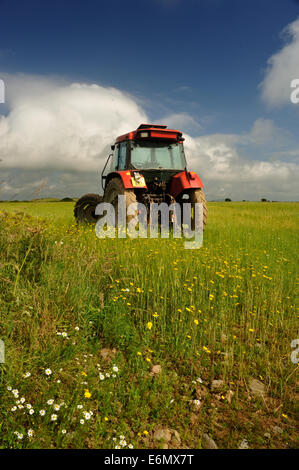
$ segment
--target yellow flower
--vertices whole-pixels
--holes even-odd
[[[142,354],[142,353],[138,351],[137,354],[137,355],[141,356]]]
[[[109,420],[108,417],[105,417],[104,420],[107,421]]]
[[[150,331],[153,325],[152,322],[148,322],[147,325],[147,327]]]
[[[81,373],[83,376],[87,376],[87,375],[83,370]]]
[[[90,398],[91,396],[91,394],[88,389],[85,389],[85,393],[84,394],[85,398]]]
[[[194,319],[194,322],[197,326],[199,323],[200,322],[196,319]]]
[[[147,432],[146,430],[142,432],[146,435],[148,435],[148,431]]]

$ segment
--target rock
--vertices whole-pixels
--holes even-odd
[[[243,439],[240,444],[239,447],[239,449],[249,449],[248,441],[245,439]]]
[[[174,430],[170,430],[172,431],[172,443],[177,446],[179,446],[181,443],[181,439],[179,434],[178,431]]]
[[[159,440],[157,441],[162,441],[162,440],[166,443],[171,441],[172,435],[171,437],[171,433],[169,429],[158,429],[154,434],[154,439]]]
[[[273,432],[277,434],[281,434],[283,432],[282,428],[281,428],[278,426],[274,426],[273,428]]]
[[[156,375],[160,374],[162,372],[162,368],[161,365],[153,365],[152,369],[151,370],[151,374]]]
[[[250,379],[249,385],[251,391],[254,395],[263,396],[265,395],[265,388],[264,384],[260,381],[256,379]]]
[[[206,433],[202,436],[201,440],[202,448],[207,449],[218,449],[218,447],[214,440],[207,434]]]
[[[211,390],[213,391],[218,390],[222,388],[223,388],[224,384],[224,381],[222,380],[213,380],[211,384]]]
[[[112,358],[116,353],[117,352],[115,348],[111,349],[107,348],[103,348],[100,352],[100,356],[101,355],[103,359],[110,361],[112,360]]]

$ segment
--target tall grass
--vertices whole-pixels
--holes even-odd
[[[251,447],[295,447],[296,365],[290,361],[291,341],[298,336],[295,298],[298,228],[298,203],[210,203],[208,225],[204,235],[204,246],[198,250],[185,250],[183,240],[125,239],[98,240],[92,228],[76,228],[72,218],[73,203],[0,203],[0,338],[5,341],[6,363],[0,366],[1,420],[1,447],[114,447],[124,440],[136,447],[158,447],[162,444],[154,438],[154,431],[160,427],[176,429],[181,437],[181,446],[200,447],[202,432],[208,432],[221,447],[234,448],[246,437]],[[249,386],[253,377],[264,384],[264,394],[256,396]],[[213,390],[212,381],[222,380],[219,390]],[[157,363],[162,369],[160,373],[150,372]],[[83,411],[93,414],[84,419]],[[28,402],[34,411],[29,414]],[[45,416],[38,415],[44,408]],[[28,437],[28,429],[34,432]]]

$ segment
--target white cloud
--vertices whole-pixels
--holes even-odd
[[[114,138],[146,120],[146,116],[132,97],[114,88],[106,88],[101,86],[75,83],[69,84],[60,81],[27,76],[12,77],[6,76],[7,98],[10,109],[8,116],[2,116],[0,120],[0,142],[1,168],[45,169],[62,170],[72,169],[78,171],[98,171],[109,152],[109,144],[113,143]]]
[[[184,129],[189,132],[195,133],[200,131],[201,130],[201,126],[192,116],[187,113],[174,113],[169,115],[168,115],[163,118],[163,122],[165,122],[169,128],[176,129]],[[161,124],[160,120],[157,124]]]
[[[6,80],[9,114],[0,116],[0,198],[32,199],[40,188],[40,196],[77,197],[87,192],[100,192],[100,172],[116,137],[133,129],[143,122],[148,122],[147,116],[134,97],[114,88],[88,84],[72,84],[58,78],[0,75]],[[284,137],[284,132],[276,128],[273,121],[260,118],[255,121],[251,130],[243,134],[214,134],[192,138],[186,132],[190,126],[198,124],[186,112],[167,116],[158,122],[177,127],[183,131],[186,139],[185,145],[189,168],[198,172],[202,178],[209,198],[258,199],[265,197],[272,199],[298,199],[297,181],[298,177],[298,142],[295,148],[281,148],[278,144]],[[269,158],[264,157],[262,162],[248,157],[256,158],[255,152],[258,146],[265,152],[265,146],[275,138],[276,153],[269,153]]]
[[[284,29],[283,33],[287,38],[287,42],[280,51],[273,55],[268,60],[268,68],[266,72],[264,80],[261,85],[262,91],[262,97],[267,104],[271,106],[278,106],[291,103],[290,97],[292,90],[290,86],[293,79],[299,78],[299,17],[297,20],[291,23]]]

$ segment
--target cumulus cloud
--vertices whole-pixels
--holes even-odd
[[[121,134],[134,127],[146,120],[146,116],[133,98],[117,89],[104,87],[94,84],[90,85],[77,83],[67,84],[57,80],[24,76],[12,77],[6,76],[7,99],[10,110],[9,114],[0,118],[0,142],[1,168],[45,169],[59,170],[98,171],[109,152],[109,147],[116,135]]]
[[[291,103],[290,98],[292,90],[290,87],[292,80],[299,78],[299,17],[297,20],[289,24],[283,31],[283,35],[286,39],[286,44],[282,47],[283,48],[268,59],[268,66],[264,80],[261,85],[262,91],[262,98],[269,106],[278,106]]]
[[[133,129],[143,122],[148,122],[148,118],[135,97],[117,89],[96,84],[70,83],[62,79],[20,75],[12,76],[1,74],[6,83],[8,112],[0,116],[0,199],[31,199],[36,196],[77,197],[87,192],[100,192],[100,174],[115,137]],[[209,200],[227,197],[238,199],[259,199],[263,197],[285,200],[298,198],[297,186],[298,172],[298,148],[278,148],[285,133],[276,127],[273,121],[260,118],[256,120],[250,130],[243,134],[216,134],[192,137],[184,132],[191,126],[197,126],[198,136],[202,131],[196,121],[186,113],[167,115],[160,123],[180,128],[186,137],[185,145],[189,168],[197,171],[202,177]],[[265,146],[274,139],[277,153],[270,152],[265,159]],[[263,149],[264,158],[257,159],[255,153],[258,146]]]

